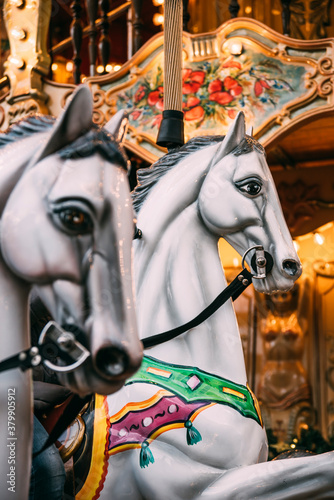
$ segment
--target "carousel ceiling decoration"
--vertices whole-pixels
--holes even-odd
[[[254,125],[254,134],[266,146],[301,122],[308,120],[317,115],[333,112],[333,62],[334,40],[298,41],[282,36],[257,21],[239,18],[227,22],[214,32],[198,35],[183,34],[183,76],[182,89],[185,126],[185,140],[198,135],[224,134],[239,110],[243,110],[248,123]],[[130,123],[126,144],[128,148],[149,162],[153,161],[166,151],[155,144],[162,115],[164,94],[163,85],[163,34],[158,34],[116,73],[87,79],[94,96],[94,116],[97,123],[102,124],[119,109],[127,109]]]

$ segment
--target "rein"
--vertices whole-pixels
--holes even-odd
[[[73,333],[64,330],[55,321],[49,321],[43,329],[40,336],[38,346],[34,346],[0,362],[0,373],[9,369],[19,368],[23,371],[37,366],[42,363],[49,368],[57,372],[66,373],[73,371],[84,363],[90,357],[90,352],[78,341]],[[194,318],[186,323],[170,330],[142,339],[144,348],[149,348],[164,343],[177,337],[189,330],[199,325],[210,317],[229,299],[236,300],[239,296],[251,283],[253,279],[264,279],[273,267],[273,260],[270,254],[264,251],[263,246],[257,245],[248,249],[243,256],[242,261],[243,269],[229,285],[199,314]],[[257,274],[253,274],[244,267],[245,257],[252,250],[256,251],[251,261],[251,265]],[[52,361],[58,357],[65,364],[57,365]]]
[[[253,279],[263,279],[270,272],[273,266],[273,260],[270,254],[264,251],[263,246],[254,246],[248,249],[243,256],[242,261],[242,271],[236,277],[203,311],[190,321],[171,330],[142,339],[143,345],[145,349],[164,343],[177,337],[189,330],[196,327],[202,323],[215,313],[229,299],[236,300],[239,296],[251,283]],[[256,252],[251,261],[252,268],[256,270],[257,274],[253,274],[244,267],[245,257],[254,248]]]
[[[247,269],[243,269],[231,283],[199,314],[194,318],[188,322],[171,330],[142,339],[144,348],[149,348],[163,343],[173,339],[187,331],[198,326],[207,319],[223,305],[228,299],[232,298],[233,301],[249,286],[252,281],[252,274]]]

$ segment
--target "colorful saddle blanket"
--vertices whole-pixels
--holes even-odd
[[[176,365],[160,361],[151,357],[145,356],[140,369],[134,376],[127,381],[126,385],[137,383],[147,383],[157,385],[160,389],[151,399],[137,403],[129,403],[118,413],[110,417],[107,450],[107,454],[115,454],[126,449],[141,447],[140,465],[144,467],[154,460],[150,450],[148,449],[149,443],[162,433],[175,428],[185,427],[187,431],[186,438],[189,445],[195,444],[202,439],[200,434],[192,423],[200,412],[214,404],[222,404],[230,406],[245,417],[254,419],[257,423],[262,424],[258,403],[248,386],[244,386],[196,368]]]

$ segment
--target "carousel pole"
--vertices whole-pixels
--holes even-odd
[[[182,0],[165,0],[164,9],[164,107],[163,116],[158,135],[157,142],[159,146],[167,147],[170,150],[184,144],[184,127],[182,105],[182,25],[183,21],[182,12]]]

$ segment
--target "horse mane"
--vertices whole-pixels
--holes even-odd
[[[117,163],[127,171],[129,161],[127,157],[123,146],[119,143],[117,143],[111,134],[94,124],[92,124],[92,128],[72,143],[59,150],[58,153],[62,159],[79,158],[93,155],[95,152],[99,152],[108,161]],[[4,133],[0,134],[0,148],[4,147],[11,143],[31,136],[36,133],[45,132],[52,129],[56,120],[54,116],[36,114],[25,117],[11,125]]]
[[[215,135],[193,137],[183,146],[168,153],[155,162],[151,167],[139,170],[137,176],[138,180],[138,184],[132,193],[133,205],[136,212],[139,212],[150,191],[157,183],[170,169],[175,167],[179,163],[188,155],[215,143],[223,141],[225,136]],[[249,153],[254,150],[261,154],[266,154],[263,146],[251,136],[246,135],[231,153],[237,156]]]
[[[96,151],[107,160],[110,162],[116,163],[127,171],[128,167],[129,161],[122,144],[116,141],[112,135],[102,128],[98,127],[97,125],[93,124],[90,130],[57,152],[62,159],[73,159],[92,156]]]
[[[156,161],[151,167],[138,170],[137,176],[138,184],[132,193],[133,206],[136,212],[139,212],[150,191],[165,174],[180,163],[187,156],[199,150],[221,141],[223,140],[225,136],[217,136],[210,135],[206,136],[200,136],[192,138],[184,145],[177,149],[174,149]]]
[[[25,117],[11,125],[7,130],[0,134],[0,148],[7,146],[8,144],[30,136],[36,133],[44,132],[51,128],[54,124],[56,119],[52,116],[36,114]]]

